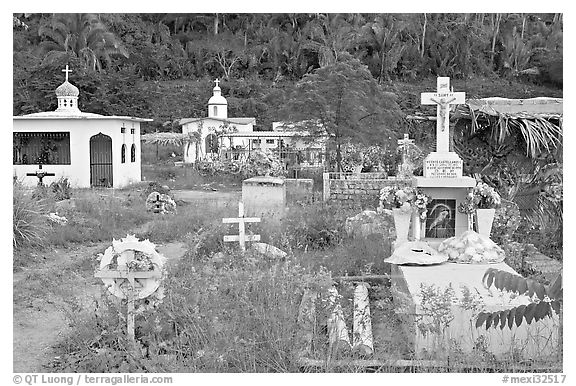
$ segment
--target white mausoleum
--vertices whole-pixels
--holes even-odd
[[[13,162],[14,176],[26,185],[33,186],[38,183],[38,178],[26,175],[36,173],[42,164],[42,171],[55,175],[45,177],[43,183],[48,184],[62,177],[68,178],[71,186],[76,188],[105,187],[119,188],[141,180],[140,123],[153,120],[149,119],[121,116],[105,116],[98,114],[82,112],[78,107],[79,89],[68,81],[68,73],[72,71],[65,67],[66,79],[55,91],[58,102],[56,111],[42,112],[13,117]]]

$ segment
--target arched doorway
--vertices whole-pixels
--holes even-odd
[[[209,134],[205,139],[205,146],[206,154],[213,154],[218,153],[219,148],[218,143],[218,137],[214,134]]]
[[[90,179],[92,187],[100,186],[103,187],[113,187],[112,147],[112,139],[108,136],[101,133],[95,135],[90,138]]]

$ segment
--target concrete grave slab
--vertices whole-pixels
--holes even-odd
[[[556,354],[555,350],[560,346],[558,342],[558,329],[559,321],[556,315],[528,325],[525,321],[518,327],[514,324],[511,330],[508,326],[487,329],[475,327],[477,313],[483,311],[498,311],[530,303],[528,296],[519,296],[500,291],[493,287],[486,289],[482,282],[482,277],[488,268],[494,268],[516,274],[514,270],[505,263],[489,264],[466,264],[447,263],[434,266],[405,266],[391,265],[391,279],[395,294],[394,300],[407,322],[405,326],[413,340],[412,344],[417,355],[421,357],[442,347],[449,347],[454,344],[465,353],[470,353],[481,347],[498,358],[502,358],[512,353],[526,359],[535,359]],[[443,312],[438,305],[450,296],[449,310],[450,316],[438,317]],[[426,326],[433,326],[438,322],[445,322],[446,327],[438,333],[426,331]],[[431,289],[437,293],[431,296]],[[436,309],[436,319],[430,315],[434,314]],[[447,290],[450,286],[453,291]]]

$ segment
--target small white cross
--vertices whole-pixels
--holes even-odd
[[[252,217],[244,217],[244,207],[243,202],[239,202],[239,211],[238,218],[223,218],[222,223],[239,223],[239,235],[225,235],[223,241],[226,242],[231,242],[238,241],[241,248],[244,252],[246,248],[245,243],[248,241],[260,241],[260,235],[246,235],[245,230],[245,223],[255,222],[259,222],[262,220],[260,218]]]
[[[405,163],[405,159],[407,154],[408,148],[409,145],[414,143],[414,139],[409,139],[409,135],[405,133],[403,139],[401,139],[397,141],[399,146],[402,150],[402,162]]]
[[[66,64],[66,68],[61,71],[66,73],[66,81],[68,81],[68,73],[73,71],[71,70],[69,70],[69,66],[67,65]]]
[[[220,82],[218,78],[214,81],[216,85],[216,87],[219,87],[219,82]]]

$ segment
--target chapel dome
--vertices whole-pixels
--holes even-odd
[[[208,104],[211,105],[227,105],[227,100],[221,94],[221,90],[219,86],[215,86],[213,90],[213,96],[209,99]]]
[[[66,81],[59,86],[55,91],[56,96],[59,97],[78,97],[79,95],[79,89],[75,86],[66,80]]]

